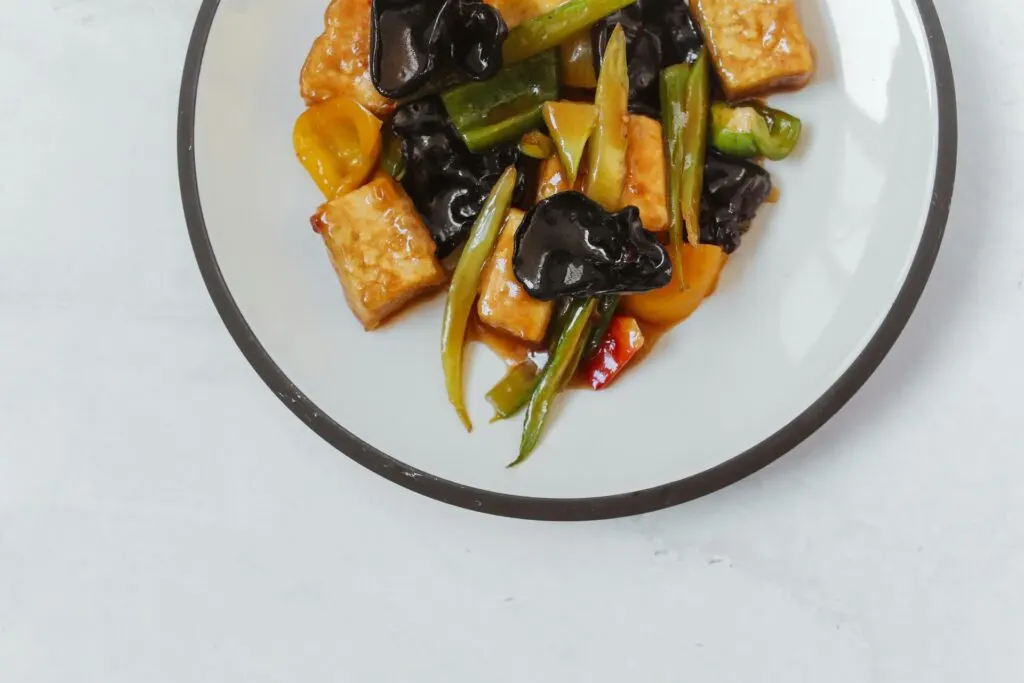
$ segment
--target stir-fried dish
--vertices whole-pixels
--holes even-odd
[[[483,340],[509,363],[508,373],[487,395],[498,421],[525,414],[517,465],[536,449],[555,399],[572,385],[604,390],[669,328],[686,319],[715,288],[720,273],[765,201],[774,201],[771,177],[761,162],[786,159],[800,141],[801,120],[758,99],[776,89],[801,87],[813,73],[813,55],[791,0],[331,0],[323,33],[315,42],[301,73],[301,93],[308,106],[294,128],[295,152],[327,199],[311,220],[324,241],[351,310],[369,331],[413,301],[446,291],[440,350],[448,399],[467,430],[472,429],[463,389],[463,350],[471,340]]]

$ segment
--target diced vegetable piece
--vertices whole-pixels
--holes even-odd
[[[700,207],[703,185],[709,112],[710,82],[706,47],[702,48],[696,61],[692,66],[687,83],[683,107],[685,115],[682,138],[683,167],[679,200],[688,241],[690,245],[700,244]]]
[[[716,101],[711,108],[711,144],[720,151],[733,157],[748,158],[760,155],[772,160],[781,160],[789,156],[798,142],[802,128],[801,120],[791,115],[756,102],[745,103],[734,106]]]
[[[713,292],[721,272],[727,260],[727,255],[720,247],[702,244],[694,247],[684,243],[681,250],[681,261],[673,261],[673,280],[668,286],[643,294],[622,297],[620,311],[650,323],[661,325],[672,325],[683,321],[697,309],[703,300]],[[679,279],[684,273],[689,288],[680,290]]]
[[[393,110],[396,103],[378,92],[371,79],[370,66],[371,44],[371,0],[332,0],[325,13],[324,32],[315,41],[303,67],[300,80],[301,93],[308,106],[341,97],[354,99],[378,116],[387,117]]]
[[[584,30],[560,44],[562,83],[569,87],[585,89],[596,89],[597,82],[590,30]]]
[[[520,151],[527,156],[535,159],[542,160],[548,159],[554,155],[556,150],[553,141],[546,135],[538,131],[530,131],[524,135],[520,142],[519,147]]]
[[[442,284],[447,275],[436,257],[434,244],[427,229],[408,196],[392,178],[382,175],[357,190],[341,196],[322,206],[312,220],[313,225],[322,236],[344,291],[349,306],[367,330],[372,330],[416,296]]]
[[[549,12],[526,21],[510,30],[503,46],[504,60],[509,64],[527,59],[542,52],[557,47],[577,33],[589,27],[606,16],[634,2],[636,0],[570,0]]]
[[[467,430],[472,431],[472,425],[465,407],[462,374],[464,344],[468,325],[484,268],[498,238],[516,183],[516,172],[513,166],[506,170],[492,190],[474,224],[468,241],[455,269],[448,295],[443,320],[441,353],[448,397]]]
[[[558,157],[554,156],[542,161],[538,174],[538,185],[536,201],[539,202],[555,194],[572,189],[568,179],[568,175]]]
[[[567,173],[569,187],[574,185],[582,162],[587,143],[593,133],[598,117],[597,107],[591,104],[565,101],[545,103],[543,109],[544,119],[553,138],[563,167]]]
[[[336,98],[309,108],[298,119],[293,130],[293,144],[298,158],[328,200],[353,190],[363,184],[376,167],[381,147],[381,121],[355,101],[347,98]]]
[[[794,0],[690,0],[690,5],[704,33],[724,90],[729,100],[736,100],[779,87],[798,87],[807,83],[813,73],[814,61],[810,46],[801,26]]]
[[[584,358],[590,358],[597,350],[603,340],[619,306],[620,299],[619,295],[604,295],[599,298],[596,313],[596,319],[590,332],[586,348],[584,352]]]
[[[618,376],[629,362],[642,348],[645,340],[639,325],[633,317],[616,316],[612,321],[594,354],[586,358],[580,370],[583,380],[596,391],[605,388]]]
[[[517,364],[511,368],[499,383],[494,386],[486,395],[487,399],[496,410],[491,422],[495,422],[512,417],[527,405],[539,379],[539,370],[532,361],[527,360]]]
[[[490,80],[462,85],[447,91],[441,97],[455,127],[471,151],[479,152],[518,137],[541,124],[543,102],[557,98],[559,89],[557,52],[548,51],[524,62],[506,67]]]
[[[725,154],[739,158],[749,158],[757,156],[758,148],[754,133],[755,128],[762,127],[766,128],[765,122],[752,107],[733,107],[723,102],[714,102],[711,109],[711,146]]]
[[[520,448],[519,455],[508,467],[514,467],[527,460],[538,444],[544,429],[550,409],[557,395],[575,372],[585,345],[591,316],[596,306],[597,299],[591,298],[573,301],[567,325],[555,343],[548,361],[528,404]]]
[[[637,206],[645,229],[654,232],[664,231],[669,227],[666,175],[666,164],[661,123],[648,117],[634,114],[629,117],[626,180],[621,202],[623,206]]]
[[[515,234],[523,219],[524,213],[517,209],[509,209],[494,251],[483,274],[480,294],[476,310],[481,321],[526,342],[539,343],[543,341],[554,306],[551,302],[543,302],[531,297],[516,278],[513,271],[513,259]]]
[[[617,27],[609,41],[595,96],[598,117],[593,137],[588,147],[588,174],[586,193],[610,212],[620,208],[626,173],[627,129],[627,105],[629,88],[625,36],[621,27]]]

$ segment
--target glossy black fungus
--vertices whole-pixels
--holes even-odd
[[[502,45],[509,30],[498,10],[477,0],[373,0],[371,16],[371,78],[377,90],[387,97],[402,98],[417,93],[434,75],[454,73],[463,79],[481,80],[493,77],[502,67]]]
[[[671,280],[672,266],[666,250],[653,234],[643,229],[638,209],[632,206],[611,214],[599,204],[579,192],[562,192],[543,200],[527,213],[516,235],[513,264],[516,277],[533,298],[548,301],[567,296],[592,296],[605,294],[645,292],[665,286]]]
[[[701,242],[721,246],[727,253],[731,253],[739,247],[742,237],[749,229],[752,221],[770,193],[772,186],[770,174],[760,166],[750,161],[729,157],[714,150],[708,150],[706,161],[700,220],[701,226]]]
[[[614,13],[595,25],[592,30],[594,50],[595,70],[600,74],[600,65],[611,34],[617,24],[622,26],[627,40],[627,59],[630,84],[630,111],[660,119],[659,77],[663,68],[676,64],[694,62],[704,41],[700,30],[690,14],[684,0],[639,0],[636,3]]]
[[[488,194],[506,167],[516,165],[521,171],[528,170],[528,159],[521,155],[515,144],[499,147],[482,154],[471,153],[456,132],[440,100],[436,96],[399,106],[392,120],[392,129],[402,140],[402,154],[406,166],[401,183],[424,218],[437,247],[437,256],[445,258],[465,241],[472,225]],[[521,206],[530,191],[531,173],[519,172],[514,202]]]

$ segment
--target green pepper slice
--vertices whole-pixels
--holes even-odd
[[[791,154],[798,142],[802,131],[802,123],[799,118],[756,101],[731,105],[719,102],[711,105],[711,144],[720,151],[731,156],[748,158],[760,155],[775,161],[784,159]]]
[[[618,10],[634,3],[636,0],[570,0],[547,13],[530,19],[511,29],[503,45],[503,57],[506,64],[518,62],[550,49],[558,47],[578,33]]]
[[[491,421],[492,423],[512,417],[522,409],[529,401],[538,381],[539,372],[537,367],[530,359],[513,366],[507,373],[486,395],[487,400],[493,406],[495,413]]]
[[[587,331],[597,303],[597,298],[575,300],[570,308],[568,323],[556,341],[546,365],[528,403],[518,458],[507,467],[515,467],[528,459],[538,444],[544,429],[547,418],[555,399],[565,385],[572,377],[578,364],[587,339]]]
[[[708,132],[710,82],[707,47],[702,47],[696,61],[693,65],[688,79],[683,105],[686,116],[681,139],[682,143],[683,165],[680,192],[680,209],[685,226],[687,238],[690,245],[697,246],[700,241],[699,219]]]
[[[463,355],[466,333],[484,267],[492,252],[503,224],[505,215],[511,202],[517,176],[515,168],[510,166],[501,176],[489,195],[473,226],[468,240],[454,272],[446,302],[443,320],[441,350],[443,367],[448,398],[468,432],[472,430],[472,425],[465,406],[463,391]]]
[[[557,51],[549,50],[523,62],[505,67],[492,79],[458,86],[443,93],[442,100],[453,124],[471,151],[476,153],[521,136],[528,131],[539,128],[543,120],[542,108],[545,101],[557,99],[559,90],[559,72]]]

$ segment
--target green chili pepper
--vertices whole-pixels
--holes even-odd
[[[699,219],[706,152],[709,111],[710,83],[707,47],[702,47],[688,79],[685,97],[683,104],[686,116],[682,135],[683,167],[680,191],[680,209],[685,226],[688,240],[691,245],[696,246],[700,241]]]
[[[590,333],[583,356],[584,358],[588,358],[594,354],[602,342],[615,314],[619,304],[619,295],[612,294],[599,297],[596,313],[597,318]]]
[[[479,287],[483,269],[493,250],[512,198],[517,176],[515,167],[509,167],[500,178],[489,195],[473,226],[467,243],[455,269],[447,298],[443,321],[441,353],[447,391],[449,399],[467,430],[471,432],[472,426],[464,403],[462,370],[464,345],[467,327]]]
[[[627,113],[629,82],[627,67],[626,39],[622,26],[617,24],[608,42],[595,96],[598,118],[588,149],[589,163],[586,193],[610,212],[619,210],[626,176],[627,128]]]
[[[543,121],[542,107],[545,101],[557,99],[559,88],[558,56],[556,51],[550,50],[523,62],[506,67],[490,80],[465,84],[447,91],[441,97],[455,127],[472,152],[479,152],[516,138],[533,129],[539,128]]]
[[[491,423],[512,417],[522,409],[529,401],[538,381],[539,372],[537,366],[530,360],[519,363],[510,369],[500,382],[489,391],[486,397],[496,411]]]
[[[530,131],[524,135],[519,144],[519,148],[522,153],[529,157],[540,160],[548,159],[555,154],[555,146],[551,138],[538,131]]]
[[[595,310],[597,298],[574,300],[568,323],[556,342],[527,407],[519,455],[508,467],[516,467],[528,458],[539,443],[550,409],[557,395],[574,374],[584,347],[591,316]]]
[[[634,3],[636,0],[571,0],[549,12],[526,21],[511,29],[503,45],[503,57],[506,65],[527,59],[542,52],[559,46],[577,33],[587,28],[616,11]]]
[[[683,107],[687,84],[691,70],[689,65],[685,63],[671,66],[663,70],[661,76],[661,87],[662,119],[668,189],[669,231],[674,267],[678,268],[681,263],[681,247],[683,240],[684,225],[681,202],[682,180],[684,168],[683,145],[683,134],[687,117]]]
[[[749,102],[733,105],[717,102],[711,106],[711,144],[717,149],[728,155],[744,158],[760,155],[772,160],[781,160],[787,158],[798,143],[802,128],[801,120],[780,110],[768,107],[759,102]]]

